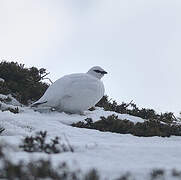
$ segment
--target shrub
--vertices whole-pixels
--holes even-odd
[[[20,145],[20,148],[27,152],[44,152],[50,154],[54,153],[58,153],[70,151],[72,152],[74,151],[72,147],[71,147],[69,143],[67,144],[69,145],[63,144],[65,143],[60,143],[58,136],[53,139],[52,139],[50,143],[46,143],[47,133],[46,131],[42,132],[41,130],[40,133],[39,131],[35,137],[32,136],[30,137],[27,136],[23,141],[23,145]],[[59,148],[58,146],[59,144]]]
[[[172,172],[172,176],[175,177],[180,177],[181,179],[181,171],[179,171],[175,169],[173,169]]]
[[[156,110],[143,108],[142,109],[138,108],[136,104],[131,101],[130,103],[126,103],[122,102],[123,103],[119,104],[115,101],[108,100],[108,96],[103,96],[103,97],[96,105],[96,106],[101,107],[103,107],[105,111],[112,111],[123,114],[129,114],[135,116],[140,117],[144,119],[153,119],[168,123],[172,123],[176,121],[178,121],[177,120],[172,112],[166,113],[157,114],[155,111]]]
[[[10,97],[5,97],[7,98],[0,98],[0,102],[7,103],[8,103],[12,100],[11,99]]]
[[[134,180],[134,179],[131,175],[131,173],[127,173],[122,175],[117,179],[115,180]]]
[[[164,177],[165,173],[166,172],[162,169],[153,169],[151,173],[150,174],[151,180],[166,179]]]
[[[47,84],[42,82],[43,78],[48,74],[45,69],[41,68],[42,69],[37,69],[36,67],[26,68],[25,69],[24,64],[19,64],[16,62],[8,62],[4,61],[0,63],[0,77],[4,79],[6,81],[3,83],[1,83],[0,88],[0,94],[11,94],[20,102],[24,104],[28,104],[28,101],[34,101],[40,98],[44,93],[48,86]]]
[[[14,108],[8,107],[4,109],[5,108],[1,109],[1,104],[0,106],[0,110],[2,110],[2,112],[7,111],[9,111],[15,114],[19,113],[19,108],[17,107]]]
[[[81,121],[77,123],[73,123],[72,126],[75,127],[83,128],[94,129],[102,131],[106,131],[118,133],[123,134],[132,134],[136,136],[142,136],[146,137],[155,136],[168,137],[172,135],[181,136],[181,125],[166,123],[168,124],[158,121],[160,120],[147,120],[143,122],[138,122],[134,124],[134,123],[126,119],[122,120],[118,118],[119,117],[113,114],[113,115],[106,117],[108,118],[103,117],[99,117],[101,118],[101,120],[94,122],[93,122],[91,118],[89,118],[85,119],[85,122],[81,122]]]
[[[0,179],[9,180],[40,180],[44,179],[55,180],[98,180],[102,179],[99,173],[96,169],[90,169],[87,173],[83,174],[80,170],[71,170],[67,164],[66,162],[62,162],[57,165],[56,167],[53,165],[51,160],[46,160],[42,159],[36,160],[30,160],[29,162],[21,161],[15,163],[17,164],[14,164],[11,160],[7,158],[5,152],[7,152],[4,145],[0,144],[0,163],[1,161],[0,170]],[[179,179],[181,178],[181,171],[176,169],[171,170],[168,170],[169,174],[163,169],[153,169],[147,174],[148,176],[144,179],[147,180],[158,180],[174,178]],[[123,173],[117,178],[114,180],[139,180],[139,178],[134,177],[133,173],[128,171],[127,173]],[[170,176],[166,176],[167,173]]]
[[[95,169],[90,170],[87,174],[86,173],[83,179],[84,180],[99,180],[100,178],[100,177],[97,170]]]
[[[12,162],[8,160],[4,160],[4,164],[3,167],[0,168],[0,178],[2,179],[11,180],[15,179],[22,180],[38,180],[42,179],[59,180],[78,180],[79,174],[79,172],[77,171],[71,171],[68,167],[66,163],[61,163],[55,170],[50,160],[45,160],[41,159],[43,160],[31,161],[26,164],[22,161],[21,161],[17,164],[13,164]]]
[[[0,179],[12,180],[16,179],[21,180],[40,180],[44,179],[55,180],[99,180],[99,176],[97,170],[92,169],[89,171],[84,175],[82,174],[80,170],[71,170],[66,163],[67,162],[62,162],[58,164],[56,168],[52,164],[51,160],[46,160],[42,159],[38,160],[31,160],[30,162],[20,161],[19,162],[15,164],[10,160],[7,157],[5,153],[6,152],[5,145],[0,144],[0,163],[1,161],[0,170]]]

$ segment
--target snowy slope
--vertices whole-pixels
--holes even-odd
[[[91,168],[96,168],[101,174],[102,179],[106,178],[113,179],[128,171],[132,172],[139,180],[144,180],[150,170],[154,168],[163,168],[169,170],[174,168],[181,169],[181,161],[180,157],[181,143],[181,137],[175,137],[173,136],[169,138],[153,137],[138,137],[130,135],[125,135],[107,132],[101,132],[96,130],[75,128],[69,125],[74,122],[83,121],[88,117],[92,118],[95,121],[100,119],[100,116],[106,116],[114,114],[118,115],[120,119],[127,119],[134,122],[143,122],[143,119],[124,114],[117,114],[113,112],[106,111],[98,107],[95,111],[89,111],[85,112],[85,116],[75,115],[76,114],[70,115],[63,113],[52,112],[50,113],[43,113],[35,112],[31,109],[27,107],[20,107],[21,114],[14,114],[10,112],[0,112],[0,126],[4,127],[5,130],[0,137],[0,141],[4,141],[14,146],[15,150],[10,152],[8,156],[15,160],[25,159],[26,160],[34,158],[34,159],[42,157],[50,157],[55,165],[62,161],[66,161],[72,167],[80,168],[84,172],[88,171]],[[37,153],[29,154],[21,151],[18,147],[23,137],[27,135],[32,135],[41,130],[47,130],[49,138],[54,138],[55,136],[59,136],[63,138],[66,136],[69,140],[71,145],[75,148],[75,153],[68,152],[59,154],[46,155],[42,153]]]

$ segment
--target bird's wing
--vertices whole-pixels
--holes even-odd
[[[59,105],[59,104],[61,100],[62,99],[66,97],[71,97],[74,93],[72,92],[75,92],[75,87],[80,89],[81,88],[81,84],[90,83],[90,79],[89,76],[83,73],[79,74],[75,74],[67,75],[61,78],[56,81],[50,86],[42,97],[36,102],[32,105],[38,105],[55,106]]]
[[[36,107],[40,105],[45,104],[48,102],[46,101],[42,102],[37,102],[32,104],[31,107]]]

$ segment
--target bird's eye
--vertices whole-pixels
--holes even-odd
[[[107,72],[106,71],[94,70],[96,73],[107,74]]]
[[[101,73],[101,71],[99,70],[93,70],[97,73]]]

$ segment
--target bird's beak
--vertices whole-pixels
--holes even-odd
[[[109,74],[105,71],[102,71],[102,74]]]

